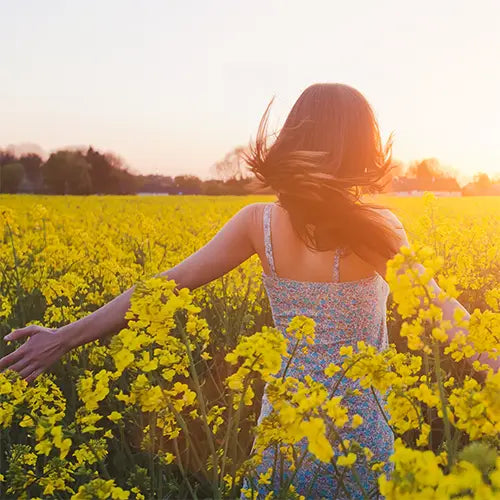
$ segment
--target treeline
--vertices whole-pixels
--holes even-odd
[[[249,178],[239,179],[217,180],[219,179],[202,180],[194,175],[182,175],[173,177],[160,175],[137,175],[138,187],[136,192],[141,193],[192,194],[217,195],[241,195],[248,194],[252,191],[251,186],[251,181]]]
[[[244,148],[240,146],[232,150],[212,166],[213,179],[203,180],[193,175],[166,176],[162,175],[141,175],[132,173],[119,156],[109,153],[102,153],[91,147],[84,149],[67,149],[54,152],[44,161],[40,155],[32,153],[17,155],[14,150],[0,150],[0,193],[78,194],[124,194],[147,193],[223,195],[242,195],[256,192],[263,193],[270,190],[258,188],[258,183],[254,182],[242,158]],[[491,179],[486,173],[479,173],[475,175],[472,182],[462,187],[458,183],[455,177],[444,169],[436,158],[430,158],[413,162],[406,166],[401,162],[394,161],[390,178],[386,184],[385,192],[413,193],[424,191],[455,193],[465,195],[500,195],[500,179]]]
[[[17,156],[9,151],[0,151],[0,192],[8,193],[83,194],[101,193],[106,194],[126,194],[135,192],[135,177],[123,164],[122,160],[113,154],[103,154],[90,147],[86,151],[76,150],[62,150],[52,153],[46,161],[34,153]]]
[[[120,158],[113,154],[100,152],[91,147],[86,150],[60,150],[52,153],[45,162],[40,155],[33,153],[18,155],[8,150],[0,150],[0,193],[74,194],[120,194],[153,193],[180,194],[232,195],[247,194],[250,178],[213,179],[205,181],[193,175],[181,175],[173,177],[160,175],[140,175],[132,173]]]
[[[459,193],[464,196],[471,195],[500,195],[500,179],[496,178],[491,178],[485,173],[480,172],[474,175],[472,182],[461,187],[454,176],[449,173],[440,164],[436,158],[428,158],[423,160],[411,162],[406,168],[401,162],[397,162],[393,165],[391,181],[388,183],[387,192],[403,192],[408,193],[415,192],[428,191],[454,193]]]

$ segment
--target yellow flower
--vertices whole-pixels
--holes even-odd
[[[264,485],[271,484],[270,477],[271,479],[272,469],[273,468],[269,468],[266,473],[260,473],[259,475],[258,484]]]
[[[174,455],[159,451],[160,441],[189,442],[179,422],[182,417],[188,433],[201,423],[212,433],[219,460],[217,471],[206,464],[210,475],[225,474],[222,497],[246,475],[259,479],[255,472],[259,454],[269,447],[279,448],[285,470],[301,472],[296,447],[306,437],[310,454],[325,461],[335,451],[340,466],[352,466],[353,455],[372,460],[371,450],[345,439],[348,430],[362,425],[364,414],[351,416],[342,405],[342,385],[332,394],[335,373],[357,383],[348,396],[371,397],[374,389],[396,435],[415,436],[416,450],[397,440],[392,460],[394,473],[379,477],[379,489],[386,498],[496,498],[500,487],[500,459],[494,448],[455,449],[452,465],[445,450],[436,455],[428,449],[430,432],[444,418],[441,395],[446,399],[446,412],[458,443],[470,442],[473,446],[496,439],[500,431],[500,379],[486,362],[499,358],[500,292],[497,273],[500,244],[497,199],[439,198],[427,193],[423,198],[387,199],[388,205],[399,210],[413,245],[402,248],[386,266],[392,309],[388,314],[391,335],[403,342],[403,352],[355,338],[349,328],[338,354],[345,358],[325,368],[325,384],[315,381],[304,359],[316,349],[314,320],[300,315],[292,320],[285,332],[266,327],[253,335],[270,316],[260,279],[261,265],[256,255],[223,277],[193,291],[178,289],[174,281],[152,275],[173,267],[209,241],[235,211],[255,198],[237,197],[214,200],[173,197],[154,199],[147,197],[2,197],[0,216],[0,260],[3,266],[0,320],[9,325],[32,323],[54,328],[77,321],[136,283],[125,318],[128,324],[108,341],[100,340],[72,350],[60,362],[61,366],[29,385],[10,369],[0,373],[0,429],[11,440],[4,470],[21,471],[6,484],[4,493],[17,498],[31,492],[44,497],[125,498],[130,494],[111,480],[89,476],[86,484],[74,483],[76,470],[101,471],[100,464],[117,462],[110,421],[127,426],[126,435],[143,437],[141,454],[156,453],[161,466],[172,462]],[[233,425],[235,434],[243,431],[243,413],[236,426],[235,408],[252,404],[265,383],[272,409],[255,429],[255,453],[233,477],[228,471],[235,463],[222,463],[224,444],[219,434],[223,425]],[[208,395],[204,407],[195,390],[192,368],[196,368],[202,392],[210,392],[212,379],[230,369],[230,376]],[[459,295],[471,317],[458,308],[446,320],[439,302]],[[211,373],[206,371],[210,353],[227,348],[226,366]],[[270,491],[265,497],[301,498],[292,486],[286,491]],[[295,377],[277,375],[289,360]],[[65,401],[73,393],[71,379],[77,380],[77,400]],[[144,499],[139,487],[130,487],[133,498]],[[386,463],[370,463],[373,471],[382,472]],[[29,297],[37,310],[23,310]],[[475,371],[483,371],[484,381],[475,380]],[[446,449],[445,443],[433,442],[433,448]],[[194,447],[208,445],[194,437]],[[441,291],[433,290],[432,280],[439,284]],[[439,367],[434,352],[440,349]]]
[[[363,422],[363,418],[360,415],[356,414],[352,417],[352,421],[351,426],[354,430],[355,429],[360,426]]]
[[[19,425],[22,427],[30,427],[34,426],[34,422],[30,415],[24,415],[23,419],[20,421]]]
[[[336,427],[341,428],[348,422],[348,409],[340,405],[340,403],[342,396],[338,397],[334,397],[325,402],[323,406],[327,414],[332,420]]]
[[[323,419],[315,417],[307,421],[303,421],[300,425],[302,431],[308,440],[308,450],[320,460],[324,462],[329,462],[333,455],[334,454],[332,446],[325,436],[326,429]]]
[[[173,462],[175,458],[175,455],[169,452],[165,452],[167,453],[161,453],[160,455],[160,459],[163,464],[167,465]]]
[[[126,368],[135,360],[134,356],[128,349],[123,349],[114,355],[115,364],[117,371],[121,373]]]
[[[430,425],[424,422],[422,425],[422,429],[421,433],[416,442],[417,446],[428,446],[428,439],[430,431]]]
[[[41,441],[35,446],[35,450],[39,453],[48,456],[53,447],[52,443],[49,439],[45,439]]]
[[[115,423],[122,419],[123,418],[122,414],[116,411],[113,411],[106,417],[110,420]]]
[[[342,455],[339,456],[336,462],[338,466],[342,466],[351,467],[352,465],[356,460],[356,456],[354,453],[350,452],[346,455],[348,456]]]
[[[336,373],[341,370],[341,368],[333,363],[331,363],[325,368],[324,372],[327,377],[331,377]]]
[[[339,354],[342,356],[345,356],[343,355],[350,357],[353,355],[353,347],[349,345],[350,346],[341,346],[339,350]]]

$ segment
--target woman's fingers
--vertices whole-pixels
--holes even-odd
[[[20,377],[26,379],[27,376],[31,374],[35,371],[39,369],[40,369],[36,364],[36,367],[33,363],[29,363],[22,369],[19,372]]]
[[[15,351],[0,359],[0,372],[9,369],[19,372],[22,377],[29,376],[38,369],[42,372],[56,361],[61,358],[65,351],[61,343],[60,335],[54,335],[55,330],[42,327],[37,327],[36,336],[30,333],[31,337]]]
[[[15,340],[22,339],[20,338],[31,336],[35,334],[43,328],[38,325],[31,325],[15,330],[4,336],[4,340],[10,341]]]
[[[25,380],[29,383],[33,382],[38,376],[42,374],[44,370],[42,368],[38,368],[31,372],[31,373],[29,376],[25,377]]]
[[[22,377],[22,370],[24,369],[31,364],[31,359],[22,358],[16,362],[9,367],[9,369],[18,372]],[[32,371],[33,371],[35,367],[32,367],[30,372],[28,372],[28,375]]]
[[[8,367],[22,358],[24,351],[23,347],[27,344],[25,344],[8,355],[7,355],[0,359],[0,370],[2,371],[6,369]]]

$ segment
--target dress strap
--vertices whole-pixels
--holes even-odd
[[[265,252],[272,275],[276,277],[272,247],[271,230],[271,214],[272,204],[267,203],[264,208],[263,216],[264,238]]]
[[[333,280],[334,282],[338,282],[340,277],[339,266],[340,262],[340,258],[343,252],[342,253],[342,248],[337,248],[335,251],[334,257],[333,274]]]

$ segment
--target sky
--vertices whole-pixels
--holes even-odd
[[[262,113],[274,95],[269,130],[278,130],[302,90],[317,82],[343,82],[361,91],[373,107],[384,139],[394,132],[393,157],[406,163],[434,156],[463,182],[479,171],[500,176],[500,1],[375,1],[179,0],[82,0],[0,0],[0,148],[11,144],[34,143],[49,151],[66,146],[87,145],[119,154],[135,172],[171,175],[190,173],[206,178],[212,174],[212,165],[236,146],[247,145],[255,136]]]

